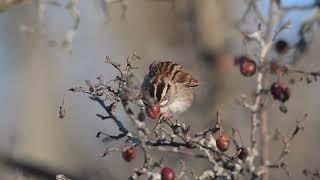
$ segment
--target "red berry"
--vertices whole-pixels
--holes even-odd
[[[173,180],[175,179],[175,175],[174,170],[168,167],[164,167],[163,169],[162,167],[161,174],[161,180]]]
[[[270,90],[272,95],[274,99],[278,100],[284,103],[285,102],[289,99],[290,95],[290,91],[288,86],[287,85],[287,84],[279,82],[274,82],[271,86]]]
[[[275,44],[275,48],[276,52],[280,54],[284,54],[288,51],[289,47],[288,43],[286,42],[288,41],[282,40],[278,40]]]
[[[227,136],[226,136],[223,134],[221,134],[216,140],[216,144],[218,149],[223,152],[227,151],[229,147],[230,143],[230,141]]]
[[[158,105],[152,105],[148,106],[146,110],[147,116],[153,119],[158,119],[160,117],[161,113],[160,106]]]
[[[252,76],[256,73],[257,66],[255,62],[256,61],[254,61],[249,58],[245,56],[241,56],[241,57],[237,59],[237,61],[240,65],[240,70],[241,74],[247,77]]]
[[[248,155],[248,152],[247,148],[243,147],[241,147],[237,149],[238,153],[237,157],[242,160],[244,161],[244,159],[245,161]]]
[[[127,161],[128,162],[132,161],[136,156],[136,151],[134,147],[128,147],[130,148],[126,148],[122,151],[122,155],[123,159]]]

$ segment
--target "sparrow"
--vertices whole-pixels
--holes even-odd
[[[150,118],[157,119],[161,117],[171,118],[175,114],[179,114],[187,110],[192,104],[194,95],[193,94],[193,87],[199,86],[199,82],[193,77],[188,72],[184,71],[182,66],[178,64],[168,61],[163,62],[156,62],[151,64],[149,68],[149,73],[146,75],[142,84],[142,90],[143,100],[147,110],[147,114]]]

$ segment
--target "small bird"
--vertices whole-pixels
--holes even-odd
[[[193,99],[193,87],[199,86],[199,82],[188,73],[183,70],[183,67],[175,63],[168,61],[164,62],[156,62],[151,64],[149,68],[149,73],[145,76],[144,81],[142,85],[142,92],[144,103],[146,106],[147,114],[150,118],[157,119],[161,117],[169,118],[176,114],[182,113],[188,109],[192,105]]]

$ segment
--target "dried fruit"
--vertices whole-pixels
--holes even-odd
[[[228,137],[223,134],[220,134],[218,138],[216,140],[216,144],[218,149],[223,152],[227,151],[229,147],[230,143],[230,141]]]
[[[288,85],[284,83],[278,82],[274,82],[271,86],[270,90],[272,95],[274,99],[278,100],[284,103],[285,102],[289,99],[290,95],[290,91]]]
[[[173,180],[175,179],[175,175],[174,170],[168,167],[164,167],[163,169],[162,167],[161,174],[161,180]]]
[[[123,159],[127,161],[128,162],[133,161],[131,160],[135,159],[136,155],[136,151],[134,147],[133,146],[128,148],[123,149],[122,154]]]
[[[289,47],[288,43],[286,42],[288,41],[282,40],[281,39],[279,40],[275,43],[275,48],[276,52],[280,54],[284,54],[288,51]]]
[[[159,118],[161,114],[161,110],[159,105],[152,105],[148,106],[146,110],[147,116],[153,119],[157,119]]]
[[[247,77],[252,76],[256,73],[257,66],[255,62],[256,61],[254,61],[249,58],[245,56],[241,56],[241,57],[237,59],[237,61],[240,65],[240,70],[241,74]]]

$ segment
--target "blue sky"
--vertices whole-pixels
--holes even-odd
[[[312,10],[309,10],[305,11],[294,11],[287,13],[283,22],[287,22],[289,19],[291,22],[292,28],[286,30],[280,33],[279,38],[283,38],[287,39],[292,42],[293,42],[297,41],[298,37],[297,36],[298,30],[300,26],[304,19],[305,19],[312,14]],[[299,5],[303,6],[304,5],[314,4],[314,0],[281,0],[283,6]],[[261,3],[263,14],[266,15],[268,11],[269,0],[262,0]]]

